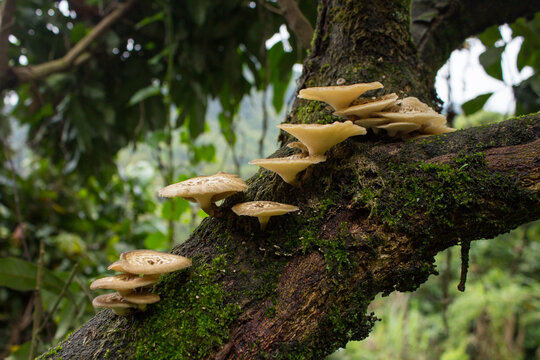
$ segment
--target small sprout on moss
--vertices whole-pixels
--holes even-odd
[[[373,82],[369,83],[360,83],[351,85],[319,87],[313,87],[300,90],[298,97],[303,99],[323,101],[331,106],[336,110],[341,110],[349,106],[357,97],[370,90],[383,88],[383,85],[379,82]]]
[[[285,204],[280,203],[271,201],[253,201],[238,204],[232,207],[232,211],[241,216],[248,216],[257,217],[260,223],[261,231],[264,231],[271,216],[275,216],[282,215],[291,212],[300,210],[297,206]]]
[[[366,134],[366,129],[354,124],[350,121],[341,122],[337,121],[331,124],[280,124],[277,127],[291,134],[300,140],[307,148],[310,156],[318,156],[323,155],[328,149],[350,137],[353,136]]]
[[[277,173],[284,181],[292,185],[297,184],[296,175],[300,172],[305,170],[308,166],[326,161],[326,156],[309,156],[305,157],[300,155],[293,155],[293,156],[282,158],[256,159],[248,162],[249,164],[256,165]]]
[[[210,176],[200,176],[177,183],[169,185],[161,189],[158,194],[161,197],[181,197],[192,202],[197,202],[204,212],[210,215],[214,215],[216,206],[215,202],[222,200],[231,195],[237,192],[243,191],[247,188],[247,184],[240,178],[236,175],[220,172]]]

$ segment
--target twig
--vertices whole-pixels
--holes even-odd
[[[3,136],[0,135],[0,140],[2,143],[6,159],[7,159],[11,169],[13,185],[14,195],[14,199],[15,211],[17,218],[18,225],[21,230],[21,234],[20,238],[23,249],[24,254],[27,260],[31,261],[30,255],[26,241],[24,225],[20,208],[20,200],[18,194],[17,181],[16,170],[14,164],[10,155],[9,154],[9,149],[6,141]]]
[[[73,267],[73,268],[67,280],[57,298],[52,308],[48,314],[45,317],[40,327],[39,328],[38,332],[41,332],[47,324],[50,319],[53,315],[59,305],[59,304],[71,283],[76,273],[76,271],[79,265],[78,261]]]
[[[31,346],[29,354],[29,359],[31,360],[35,358],[39,341],[38,337],[40,330],[40,325],[43,314],[42,302],[41,295],[41,291],[43,279],[43,271],[44,245],[43,240],[40,240],[38,263],[36,278],[36,286],[34,292],[34,301],[33,324]]]
[[[462,239],[461,244],[461,268],[460,281],[457,287],[459,291],[464,292],[465,290],[465,285],[467,277],[469,262],[470,241],[463,241]]]
[[[90,33],[83,38],[61,58],[56,60],[33,66],[17,67],[11,68],[16,76],[19,83],[24,82],[30,82],[45,77],[54,73],[62,72],[67,70],[73,66],[77,66],[91,57],[86,51],[94,41],[103,34],[106,30],[123,16],[127,11],[131,9],[134,4],[137,0],[131,0],[121,5],[95,26]]]
[[[279,6],[281,10],[283,16],[294,33],[299,41],[305,49],[311,49],[311,41],[313,37],[314,32],[313,28],[311,24],[304,15],[298,6],[297,2],[294,0],[277,0]]]

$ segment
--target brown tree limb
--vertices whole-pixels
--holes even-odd
[[[52,74],[66,71],[75,66],[78,66],[90,58],[88,51],[89,47],[111,26],[125,15],[133,6],[137,0],[131,0],[121,4],[113,11],[95,26],[90,33],[83,38],[61,58],[43,64],[20,67],[15,67],[10,69],[11,73],[15,77],[15,81],[10,84],[0,81],[5,89],[6,86],[15,86],[14,84],[30,82],[43,78]]]
[[[14,23],[14,16],[16,0],[4,0],[0,6],[0,74],[2,74],[7,70],[9,57],[8,55],[9,51],[9,36],[11,33],[11,28]]]
[[[439,0],[414,0],[412,7],[412,34],[422,58],[433,76],[448,58],[452,50],[460,46],[466,38],[479,34],[490,26],[513,22],[520,17],[533,16],[535,12],[540,11],[540,2],[533,0],[516,1],[500,0],[495,1],[487,0],[476,1],[458,0],[443,1]]]
[[[295,0],[277,0],[278,4],[281,10],[282,14],[286,20],[290,28],[293,32],[301,44],[305,49],[310,49],[311,45],[311,41],[313,37],[313,28],[311,24],[307,18],[303,14]]]

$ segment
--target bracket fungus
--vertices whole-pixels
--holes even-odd
[[[106,269],[119,271],[132,274],[140,274],[149,275],[162,274],[186,268],[192,265],[191,260],[185,257],[168,253],[151,250],[142,249],[125,252],[120,255],[120,260],[113,263]]]
[[[247,188],[247,184],[235,174],[230,174],[222,172],[209,176],[200,176],[177,183],[169,185],[161,189],[158,194],[161,197],[181,197],[192,202],[197,202],[202,209],[209,215],[214,215],[214,211],[216,206],[214,203],[223,199],[237,192],[243,191]]]
[[[376,112],[379,112],[395,104],[398,98],[397,94],[393,93],[392,94],[388,94],[376,99],[365,99],[361,98],[354,101],[352,106],[339,111],[335,111],[333,114],[338,116],[345,117],[352,117],[365,118]]]
[[[261,231],[264,231],[269,221],[270,217],[282,215],[291,212],[300,210],[297,206],[270,201],[252,201],[234,205],[231,210],[240,216],[248,216],[257,217],[260,223],[260,227]]]
[[[93,307],[98,308],[108,308],[112,310],[115,314],[123,316],[127,315],[132,311],[130,310],[138,308],[137,305],[130,302],[123,298],[120,294],[115,292],[116,293],[105,294],[98,296],[93,299],[92,303]]]
[[[153,285],[159,280],[159,277],[155,275],[147,275],[141,276],[133,274],[120,274],[111,276],[98,279],[91,283],[90,288],[91,290],[102,289],[108,289],[115,290],[121,295],[131,293],[134,289],[148,286]]]
[[[347,107],[358,97],[370,90],[379,89],[384,86],[379,82],[372,82],[370,83],[361,83],[350,85],[319,87],[313,87],[300,90],[298,97],[303,99],[323,101],[338,111]]]
[[[277,127],[291,134],[300,140],[307,148],[310,156],[317,156],[324,155],[325,152],[333,146],[352,136],[361,135],[366,135],[366,129],[354,124],[350,121],[341,122],[337,121],[331,124],[279,124]]]
[[[248,162],[249,164],[256,165],[277,173],[284,181],[292,185],[296,185],[296,175],[311,165],[326,161],[326,156],[304,156],[294,155],[289,157],[283,158],[256,159]]]
[[[388,133],[389,136],[393,137],[397,135],[404,135],[419,129],[421,125],[416,123],[400,122],[395,122],[377,126],[378,129],[385,129]]]

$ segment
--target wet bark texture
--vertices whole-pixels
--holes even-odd
[[[320,359],[350,341],[367,337],[376,318],[367,312],[368,305],[378,293],[388,294],[395,290],[412,291],[434,273],[434,255],[448,247],[482,238],[489,238],[512,229],[520,224],[540,218],[540,115],[531,115],[490,126],[407,142],[371,134],[349,139],[331,149],[326,162],[312,166],[298,176],[300,186],[292,187],[267,170],[260,171],[248,181],[249,189],[226,200],[221,211],[222,217],[205,219],[188,240],[172,252],[193,258],[193,268],[164,277],[155,290],[163,299],[143,313],[120,318],[104,310],[42,358],[72,359],[131,358],[149,359]],[[434,105],[433,77],[426,76],[431,66],[423,62],[411,35],[409,1],[372,1],[322,0],[314,42],[300,81],[300,87],[346,83],[380,81],[386,86],[379,94],[395,92],[402,96],[413,95]],[[227,210],[239,201],[270,200],[294,204],[302,208],[300,213],[271,219],[266,232],[259,232],[257,219],[236,216]],[[298,100],[288,118],[288,122],[330,122],[336,120],[324,104]],[[295,151],[282,146],[272,157],[291,155]],[[282,134],[281,140],[285,144],[290,138]]]

